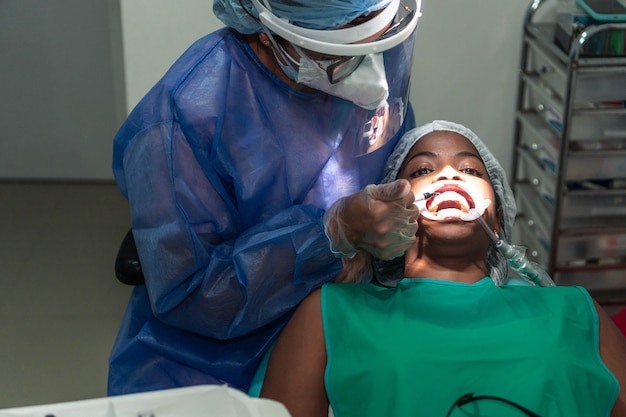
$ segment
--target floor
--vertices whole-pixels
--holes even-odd
[[[0,304],[0,409],[102,397],[106,395],[107,361],[131,288],[118,282],[114,275],[114,261],[118,247],[129,226],[128,206],[115,184],[0,183]]]

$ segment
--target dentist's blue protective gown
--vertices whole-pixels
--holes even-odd
[[[134,109],[115,137],[113,167],[116,182],[130,203],[132,226],[146,283],[134,288],[110,358],[108,395],[146,391],[201,384],[225,384],[246,391],[260,361],[300,301],[314,289],[335,278],[342,264],[331,252],[321,221],[325,210],[337,199],[380,181],[386,160],[401,134],[415,125],[408,98],[413,45],[413,38],[384,53],[390,91],[389,114],[383,128],[378,116],[349,102],[320,92],[306,95],[293,90],[264,67],[239,33],[226,27],[204,37],[191,46]],[[369,147],[377,126],[380,138]]]

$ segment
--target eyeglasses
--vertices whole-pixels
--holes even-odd
[[[323,61],[313,60],[320,68],[326,72],[328,80],[331,84],[335,84],[341,81],[353,73],[363,61],[365,57],[364,55],[345,57],[332,61]]]
[[[445,417],[450,417],[453,411],[456,407],[460,408],[465,405],[476,401],[483,400],[489,400],[498,401],[509,405],[524,413],[529,417],[541,417],[541,416],[516,403],[501,397],[485,395],[480,395],[476,396],[472,393],[468,393],[458,398],[450,408]]]
[[[363,61],[365,56],[349,56],[336,59],[330,59],[324,60],[316,59],[304,51],[308,58],[315,62],[327,74],[328,80],[331,84],[336,84],[353,73]],[[411,9],[402,3],[400,5],[405,14],[400,17],[400,10],[392,23],[374,42],[388,38],[404,30],[413,18],[415,11]]]

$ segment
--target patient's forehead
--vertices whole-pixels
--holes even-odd
[[[443,131],[436,131],[427,134],[415,143],[409,152],[407,158],[419,152],[432,152],[438,154],[455,154],[459,152],[470,152],[479,156],[479,154],[472,142],[464,136],[455,132]]]

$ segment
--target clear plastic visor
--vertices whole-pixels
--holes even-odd
[[[376,16],[361,24],[341,29],[327,30],[319,30],[303,28],[292,24],[272,13],[268,5],[261,4],[260,0],[251,0],[257,10],[262,24],[270,31],[301,48],[329,56],[342,57],[365,55],[383,52],[396,46],[408,38],[414,31],[421,13],[421,0],[394,0]],[[383,31],[382,35],[371,41],[363,41]]]
[[[304,56],[326,73],[328,80],[331,84],[335,84],[341,81],[353,73],[363,61],[365,57],[364,55],[356,56],[339,57],[331,56],[324,56],[324,59],[319,59],[317,54],[314,53],[317,58],[314,58],[311,53],[292,45],[293,49],[299,55],[301,60]],[[297,69],[301,64],[300,60],[294,57],[278,42],[273,42],[284,59]]]

